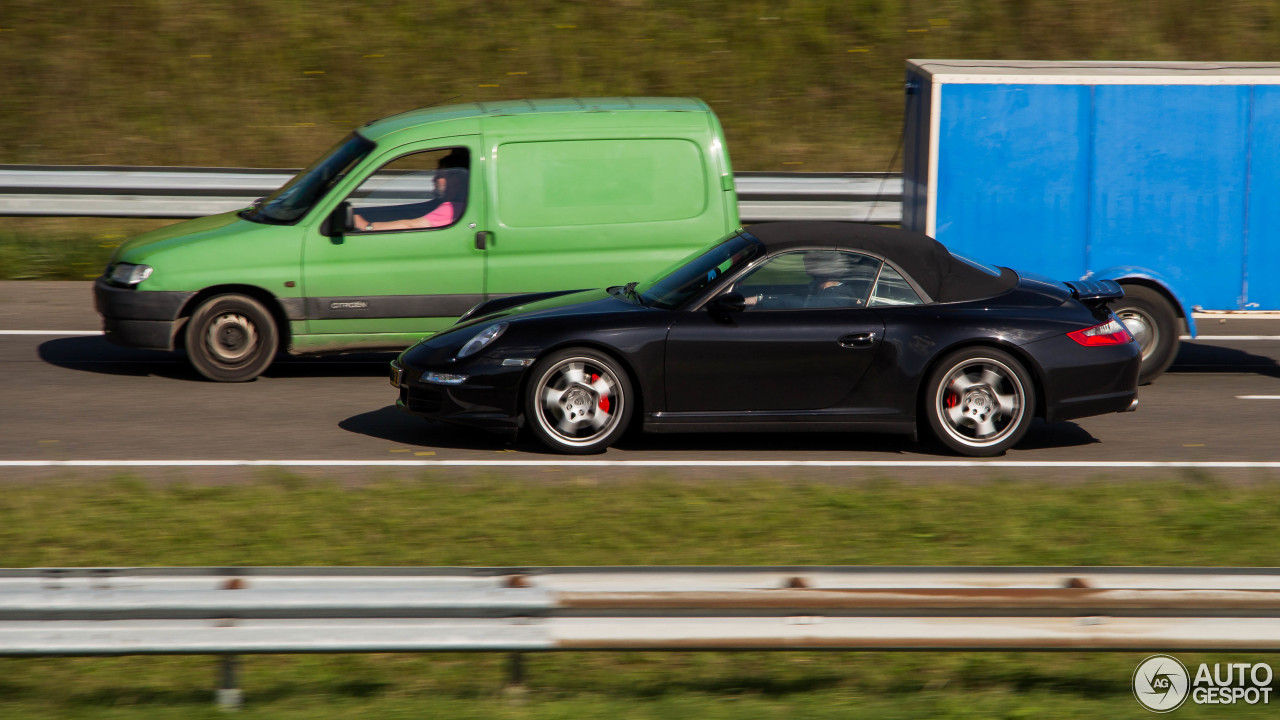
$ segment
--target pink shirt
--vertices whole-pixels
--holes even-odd
[[[452,202],[444,202],[433,210],[424,216],[429,227],[439,227],[451,224],[454,220],[454,207]]]

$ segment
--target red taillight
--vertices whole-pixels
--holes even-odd
[[[1117,319],[1113,317],[1110,321],[1096,326],[1068,333],[1068,336],[1078,343],[1084,346],[1093,346],[1116,345],[1132,342],[1132,336],[1124,325]]]

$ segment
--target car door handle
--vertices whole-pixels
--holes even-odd
[[[488,231],[478,231],[475,235],[475,248],[479,250],[486,250],[489,240],[492,236],[492,232]]]
[[[852,348],[859,347],[868,347],[874,344],[878,338],[878,334],[873,331],[846,334],[839,338],[837,342],[843,347],[848,347]]]

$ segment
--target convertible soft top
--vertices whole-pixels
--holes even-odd
[[[761,241],[769,252],[797,248],[828,248],[867,252],[887,259],[907,274],[936,302],[956,302],[989,298],[1011,289],[1018,284],[1018,274],[1007,268],[1000,268],[1000,276],[995,276],[955,258],[944,245],[925,234],[880,226],[846,222],[808,221],[788,221],[750,225],[745,232]]]

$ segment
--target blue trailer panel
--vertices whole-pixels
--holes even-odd
[[[1251,310],[1280,308],[1280,223],[1269,214],[1280,194],[1280,86],[1255,86],[1252,107],[1252,142],[1250,152],[1250,171],[1246,227],[1245,298],[1244,309]]]
[[[1002,85],[998,93],[980,85],[951,85],[943,88],[942,102],[948,111],[941,116],[938,145],[948,150],[938,156],[936,238],[950,246],[954,238],[965,238],[958,250],[975,258],[1024,269],[1053,268],[1065,279],[1079,279],[1086,267],[1085,248],[1069,242],[1027,242],[1028,235],[1047,238],[1081,238],[1087,234],[1089,157],[1080,139],[1089,133],[1089,90],[1086,86]],[[981,193],[983,202],[972,202],[972,193]],[[950,192],[959,187],[972,188],[964,192]]]
[[[1098,86],[1094,90],[1093,168],[1089,233],[1085,237],[1090,246],[1089,270],[1102,270],[1113,267],[1147,267],[1163,275],[1193,305],[1218,309],[1242,309],[1244,262],[1244,224],[1248,169],[1248,86],[1141,86]]]

